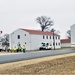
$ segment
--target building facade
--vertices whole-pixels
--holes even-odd
[[[75,47],[75,24],[71,26],[71,47]]]
[[[62,48],[67,47],[71,47],[71,39],[61,39],[61,46]]]
[[[61,48],[60,37],[60,35],[56,34],[54,34],[54,39],[53,37],[53,33],[51,32],[43,31],[45,32],[37,30],[21,29],[22,28],[18,29],[13,32],[9,35],[10,39],[9,41],[10,43],[10,49],[13,49],[15,45],[16,47],[18,44],[19,43],[22,45],[20,46],[25,45],[26,46],[26,50],[38,50],[41,45],[42,47],[42,43],[51,45],[52,47],[53,48],[54,48],[54,44],[55,44],[55,48]],[[55,42],[52,41],[56,40],[55,41]]]

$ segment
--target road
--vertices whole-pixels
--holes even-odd
[[[62,54],[75,53],[75,50],[73,49],[69,50],[54,50],[40,51],[31,52],[21,53],[17,53],[13,54],[15,53],[2,55],[0,53],[0,64],[12,62],[18,61],[31,59],[36,58],[44,57],[49,56],[59,55]]]

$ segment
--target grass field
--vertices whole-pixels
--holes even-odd
[[[4,64],[0,64],[0,74],[10,74],[8,75],[13,74],[17,74],[22,75],[20,74],[31,75],[75,75],[75,53],[70,53],[72,54],[68,54],[53,56],[40,58],[28,60],[16,62]]]

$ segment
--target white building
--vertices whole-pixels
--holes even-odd
[[[71,26],[71,47],[75,47],[75,24]]]
[[[10,34],[10,41],[9,39],[10,45],[10,49],[13,49],[15,45],[16,47],[19,42],[21,45],[21,46],[24,45],[26,46],[26,50],[38,50],[39,48],[42,44],[43,43],[47,44],[52,45],[52,49],[54,47],[53,43],[54,45],[53,40],[53,34],[54,33],[50,32],[45,31],[45,32],[37,30],[21,29],[21,28],[14,31],[14,32]],[[61,48],[60,37],[60,35],[56,34],[54,34],[55,42],[55,48]]]
[[[69,39],[61,39],[61,45],[62,49],[64,47],[71,47],[71,40]]]

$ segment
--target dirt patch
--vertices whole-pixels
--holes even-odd
[[[26,74],[32,75],[36,75],[34,74],[39,75],[75,75],[75,53],[71,53],[73,54],[68,54],[53,56],[47,57],[34,59],[22,61],[10,63],[4,64],[0,64],[0,74],[24,74],[28,75]]]

